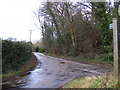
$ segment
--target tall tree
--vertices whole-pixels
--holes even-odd
[[[43,7],[39,9],[40,14],[43,17],[44,21],[42,24],[43,41],[47,52],[55,54],[66,55],[74,55],[72,56],[79,55],[83,55],[81,54],[88,55],[96,55],[96,51],[100,51],[100,45],[104,48],[111,45],[112,41],[112,30],[109,29],[109,25],[111,22],[112,15],[111,10],[111,6],[110,8],[109,3],[102,2],[100,3],[93,3],[95,2],[89,3],[81,3],[63,2],[45,2],[43,5]],[[108,51],[106,50],[106,52],[110,52]],[[102,46],[101,44],[102,41]]]
[[[102,43],[102,47],[103,47],[105,52],[109,52],[105,49],[110,45],[111,45],[112,41],[112,30],[109,29],[109,24],[112,23],[112,15],[111,10],[112,6],[111,8],[110,5],[112,3],[106,2],[91,2],[92,6],[92,17],[96,19],[94,20],[98,21],[96,22],[97,26],[100,30],[100,34]]]

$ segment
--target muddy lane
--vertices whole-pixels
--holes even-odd
[[[94,76],[101,75],[106,72],[112,72],[112,67],[108,66],[95,65],[91,64],[86,64],[74,62],[62,59],[56,58],[39,53],[35,53],[33,54],[37,57],[38,63],[38,64],[34,70],[29,72],[31,73],[30,74],[23,77],[16,81],[16,84],[12,86],[19,88],[58,88],[60,87],[71,80],[77,77],[82,76]]]

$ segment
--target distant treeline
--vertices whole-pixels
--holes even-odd
[[[5,73],[8,71],[13,70],[18,70],[22,65],[26,64],[26,63],[30,58],[32,54],[32,48],[30,43],[28,43],[21,41],[22,42],[14,41],[14,42],[10,40],[2,40],[2,72]]]

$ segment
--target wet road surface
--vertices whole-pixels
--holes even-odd
[[[62,86],[66,83],[77,77],[82,76],[94,76],[101,75],[106,72],[112,72],[112,67],[110,66],[96,65],[90,64],[86,64],[74,62],[58,58],[50,57],[52,56],[47,56],[43,54],[39,53],[35,53],[33,54],[37,57],[38,63],[34,70],[29,72],[31,73],[30,74],[20,78],[19,80],[16,80],[16,84],[12,85],[12,87],[25,88],[58,88]]]

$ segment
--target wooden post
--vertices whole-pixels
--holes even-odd
[[[114,44],[113,42],[114,52],[114,75],[116,80],[118,81],[118,41],[117,28],[117,19],[115,18],[113,18],[113,40]]]
[[[120,60],[119,62],[120,58],[120,0],[118,3],[118,16],[117,25],[118,37],[118,77],[120,74],[120,62],[119,64]],[[119,86],[120,84],[120,76],[119,78]]]
[[[0,37],[0,75],[2,75],[2,39]],[[2,90],[2,76],[0,76],[0,90]]]

